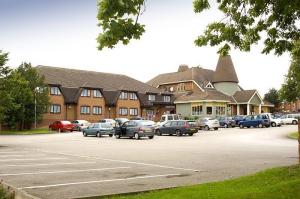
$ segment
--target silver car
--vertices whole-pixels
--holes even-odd
[[[217,119],[213,118],[201,118],[196,121],[195,126],[199,127],[199,129],[209,130],[211,129],[218,130],[218,129],[220,126],[219,121]]]

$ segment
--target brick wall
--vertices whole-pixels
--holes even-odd
[[[185,89],[185,91],[197,91],[201,90],[199,88],[194,82],[190,81],[191,82],[176,83],[172,84],[168,84],[160,85],[159,88],[162,89],[170,91],[170,88],[173,87],[173,92],[177,92],[178,90],[178,86],[179,88],[180,84],[183,84]]]
[[[115,113],[117,119],[118,118],[127,118],[129,119],[134,117],[141,116],[141,110],[140,101],[138,100],[134,100],[126,99],[128,100],[118,99],[118,101],[117,101],[115,110],[116,114]],[[126,108],[128,109],[128,114],[126,115],[120,115],[119,113],[119,109],[121,108]],[[131,108],[137,108],[138,110],[138,114],[136,116],[132,115],[130,115],[130,111],[129,110]]]

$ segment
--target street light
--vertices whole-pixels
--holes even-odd
[[[35,104],[34,109],[34,127],[36,130],[37,126],[37,92],[40,92],[40,88],[38,87],[36,87],[34,91],[34,106]]]

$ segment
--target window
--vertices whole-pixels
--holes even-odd
[[[53,95],[61,95],[60,89],[57,87],[50,87],[50,94]]]
[[[128,99],[128,93],[126,92],[121,92],[121,93],[119,98],[124,100]]]
[[[208,115],[212,115],[212,107],[208,107],[206,108],[207,112],[206,110],[207,114]]]
[[[81,108],[80,113],[83,114],[90,114],[90,107],[88,106],[81,106]]]
[[[61,113],[61,105],[53,104],[51,105],[50,106],[50,113]]]
[[[81,96],[85,97],[89,97],[90,95],[90,90],[86,89],[83,89],[81,95]]]
[[[216,115],[225,115],[225,107],[217,106],[216,109]]]
[[[166,102],[170,102],[171,100],[171,96],[163,96],[163,101]]]
[[[96,115],[101,115],[102,113],[102,107],[96,106],[94,106],[93,109],[93,114]]]
[[[177,90],[180,91],[185,91],[185,84],[184,83],[180,83],[177,87]]]
[[[137,100],[137,96],[136,93],[129,93],[129,99],[132,100]]]
[[[198,106],[192,106],[192,115],[197,116],[202,114],[202,106],[200,105],[196,105]]]
[[[131,116],[137,116],[138,114],[138,109],[136,108],[130,108],[129,113]]]
[[[119,108],[119,115],[124,115],[122,116],[128,115],[128,109],[126,108]]]
[[[148,100],[151,101],[155,101],[155,95],[148,95]]]
[[[102,95],[100,91],[101,90],[94,90],[93,93],[93,97],[98,98],[102,97]]]

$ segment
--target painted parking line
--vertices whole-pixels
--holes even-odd
[[[110,159],[97,157],[91,156],[87,156],[77,155],[65,153],[52,152],[50,151],[38,150],[46,153],[62,155],[75,157],[82,158],[94,159],[108,161],[123,163],[134,164],[138,165],[149,166],[163,168],[178,170],[190,171],[195,172],[200,172],[200,170],[193,169],[189,168],[176,167],[167,165],[163,165],[148,163],[140,162],[130,161],[122,160]]]
[[[38,157],[42,156],[40,157],[45,156],[47,155],[45,154],[21,154],[23,155],[19,154],[10,154],[8,155],[0,155],[0,158],[15,157],[26,157],[31,156]]]
[[[4,162],[15,161],[28,161],[43,160],[58,160],[69,159],[67,158],[37,158],[39,159],[35,158],[26,158],[22,159],[8,159],[0,160],[0,162]]]
[[[17,188],[20,189],[30,189],[47,188],[56,187],[65,186],[76,185],[87,184],[100,183],[111,182],[124,181],[131,180],[146,179],[155,178],[168,177],[179,176],[182,174],[161,174],[163,175],[158,175],[142,176],[126,178],[109,179],[105,180],[92,181],[74,182],[70,183],[54,184],[38,186],[32,186]]]
[[[98,162],[64,162],[62,163],[53,163],[37,164],[24,164],[18,165],[20,164],[16,165],[12,164],[8,165],[0,165],[0,167],[27,167],[43,166],[48,166],[63,165],[70,165],[85,164],[95,164]]]
[[[113,167],[111,168],[105,168],[93,169],[77,170],[72,170],[56,171],[43,171],[43,172],[21,173],[4,174],[0,174],[0,176],[13,176],[30,175],[34,175],[49,174],[66,173],[77,173],[82,172],[99,171],[115,170],[120,169],[128,169],[132,167]]]

